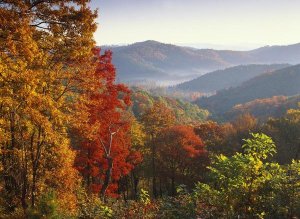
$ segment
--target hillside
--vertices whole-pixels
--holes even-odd
[[[208,73],[190,81],[175,86],[176,89],[188,91],[194,91],[208,93],[215,92],[215,91],[232,87],[236,87],[240,85],[244,82],[254,77],[264,73],[269,72],[290,66],[286,64],[259,65],[251,64],[253,65],[242,65],[228,68],[223,70],[219,70],[212,72]]]
[[[280,117],[284,116],[288,109],[296,109],[298,108],[298,104],[300,101],[300,94],[295,96],[288,97],[284,96],[276,96],[269,98],[262,99],[258,99],[242,104],[235,105],[232,109],[224,114],[223,113],[223,117],[226,121],[230,121],[233,120],[238,116],[242,114],[249,113],[257,118],[262,121],[263,121],[271,117],[277,118]]]
[[[300,93],[300,65],[296,65],[265,74],[256,77],[245,82],[240,86],[235,88],[231,88],[226,90],[222,90],[218,92],[214,95],[209,97],[204,97],[197,100],[196,99],[196,103],[202,107],[207,109],[211,112],[218,113],[216,114],[223,113],[230,110],[233,106],[251,101],[256,99],[269,98],[275,96],[289,96],[296,95]]]
[[[103,49],[111,49],[113,52],[113,62],[117,68],[118,80],[125,82],[152,80],[160,83],[172,81],[178,83],[196,78],[205,73],[238,65],[255,64],[266,64],[283,63],[296,64],[300,63],[300,44],[296,44],[287,46],[270,46],[248,51],[215,50],[211,49],[196,49],[188,47],[183,47],[170,44],[166,44],[154,41],[146,41],[124,46],[104,46]]]
[[[132,107],[132,112],[134,113],[135,117],[139,118],[146,110],[152,106],[155,101],[161,101],[165,103],[167,107],[168,107],[174,111],[176,118],[178,123],[187,124],[187,123],[200,122],[206,120],[209,114],[207,110],[202,109],[195,104],[188,102],[182,101],[178,99],[150,94],[150,93],[135,87],[133,87],[131,96],[133,104]]]

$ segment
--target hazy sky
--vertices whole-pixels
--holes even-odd
[[[92,7],[99,8],[99,16],[98,20],[99,26],[95,36],[98,45],[109,44],[125,44],[142,41],[150,39],[168,43],[179,44],[212,44],[229,46],[254,47],[257,45],[280,45],[291,44],[300,42],[300,0],[92,0]]]

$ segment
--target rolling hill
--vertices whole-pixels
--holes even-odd
[[[255,64],[266,64],[283,63],[296,64],[300,63],[300,43],[287,46],[269,46],[249,51],[214,50],[212,49],[196,49],[188,47],[183,47],[170,44],[166,44],[154,41],[146,41],[124,46],[103,46],[102,49],[111,49],[113,52],[113,62],[116,66],[119,81],[124,82],[129,82],[150,80],[160,82],[175,81],[178,83],[198,77],[205,73],[238,65]]]
[[[253,65],[242,65],[228,68],[223,70],[219,70],[212,72],[208,73],[190,81],[185,82],[174,87],[179,90],[188,91],[193,91],[207,93],[211,93],[220,90],[232,87],[236,87],[240,85],[244,82],[252,78],[261,74],[284,68],[290,65],[286,64],[260,65],[251,64]]]
[[[288,97],[284,96],[276,96],[269,98],[262,99],[258,99],[242,104],[235,105],[232,109],[224,114],[223,117],[226,121],[230,121],[235,119],[238,116],[242,114],[249,113],[257,118],[261,121],[267,120],[268,118],[272,117],[276,118],[284,116],[288,109],[296,109],[298,108],[298,104],[300,101],[300,94],[295,96]]]
[[[209,97],[204,97],[197,100],[196,99],[196,103],[202,107],[207,109],[211,112],[218,114],[226,112],[230,110],[234,106],[238,104],[242,104],[256,99],[269,98],[275,96],[291,96],[295,95],[300,94],[300,65],[293,66],[282,69],[272,72],[263,74],[247,81],[238,87],[223,90],[219,91],[214,95]]]
[[[140,118],[145,112],[148,108],[152,106],[155,101],[160,101],[162,102],[175,113],[176,120],[181,124],[195,123],[205,121],[209,115],[209,111],[202,109],[195,104],[174,98],[166,97],[152,94],[148,92],[136,87],[132,87],[131,90],[132,91],[131,96],[133,104],[131,109],[136,118]]]

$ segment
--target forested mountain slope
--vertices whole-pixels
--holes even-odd
[[[245,103],[256,99],[267,98],[283,95],[284,96],[289,96],[296,95],[300,93],[300,65],[293,66],[278,70],[270,73],[266,73],[244,82],[241,86],[220,91],[215,95],[208,97],[204,97],[197,100],[196,99],[196,103],[202,107],[207,109],[212,112],[219,113],[225,112],[229,110],[237,104]]]
[[[133,102],[132,109],[133,112],[136,117],[139,118],[144,114],[146,110],[152,107],[155,101],[161,101],[169,108],[174,112],[178,123],[187,124],[187,123],[200,122],[206,120],[209,114],[208,111],[200,108],[195,104],[177,99],[168,97],[164,97],[151,94],[138,88],[132,88],[132,93],[131,97]]]
[[[288,97],[284,96],[275,96],[270,98],[258,99],[242,104],[238,104],[233,107],[230,111],[226,112],[223,114],[223,118],[227,121],[231,121],[238,117],[240,115],[247,113],[249,113],[260,120],[261,121],[265,121],[269,118],[271,117],[278,118],[284,116],[288,109],[296,109],[298,108],[298,104],[300,101],[300,94],[295,96]]]
[[[240,85],[244,82],[252,78],[261,74],[284,68],[290,66],[287,64],[275,64],[267,65],[251,64],[249,65],[243,65],[227,68],[223,70],[219,70],[212,72],[208,73],[190,81],[185,82],[176,86],[175,88],[181,90],[190,91],[194,91],[207,93],[214,92],[218,90],[224,89],[232,87],[236,87]]]

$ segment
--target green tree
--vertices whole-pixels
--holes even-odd
[[[251,134],[252,138],[245,140],[245,144],[243,145],[244,153],[237,153],[231,157],[227,157],[221,154],[215,157],[210,168],[211,183],[208,184],[198,183],[195,190],[195,194],[198,203],[205,209],[199,213],[206,217],[222,217],[229,218],[242,217],[242,218],[287,217],[286,212],[292,212],[291,208],[295,209],[295,202],[292,206],[289,202],[278,203],[282,200],[280,193],[292,192],[296,190],[291,188],[292,184],[290,182],[285,189],[283,186],[287,181],[288,173],[285,168],[276,163],[267,162],[276,152],[275,145],[271,138],[263,134]],[[292,201],[299,194],[299,190],[292,197]],[[299,172],[293,175],[293,177],[299,176]],[[295,168],[295,163],[291,167]]]
[[[292,159],[299,160],[300,158],[300,136],[299,138],[300,130],[300,109],[291,109],[287,111],[286,115],[281,118],[273,118],[269,119],[267,123],[265,124],[263,128],[265,132],[272,136],[277,145],[278,153],[276,157],[277,161],[282,164],[286,164],[290,163]]]

